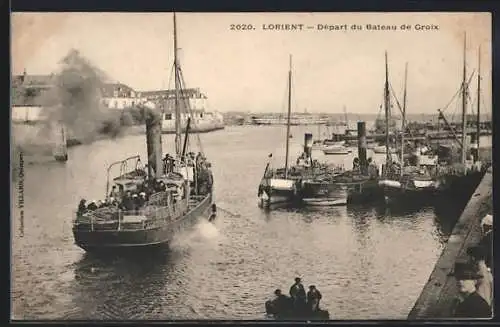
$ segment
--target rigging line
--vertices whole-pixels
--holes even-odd
[[[389,88],[390,86],[391,93],[396,102],[396,104],[398,108],[399,109],[402,116],[403,116],[403,111],[399,101],[398,100],[395,94],[395,92],[393,88],[392,87],[391,83],[389,83]],[[411,129],[407,130],[409,131],[410,137],[414,137],[413,132],[412,134]],[[403,119],[403,117],[400,118]],[[404,132],[403,130],[402,133]]]
[[[463,85],[463,83],[462,83],[457,91],[448,103],[441,111],[444,113],[445,111],[449,106],[462,91],[465,86],[468,89],[468,87],[475,72],[475,70],[473,70],[466,84],[467,85]]]
[[[184,77],[182,71],[179,66],[178,72],[179,74],[179,80],[181,88],[181,98],[184,105],[184,112],[188,114],[187,115],[191,117],[191,122],[196,128],[196,124],[194,121],[194,115],[190,107],[189,99],[190,98],[186,96],[185,83]],[[198,145],[200,149],[200,152],[204,153],[201,145],[201,141],[199,138],[198,132],[194,132],[197,134],[198,138]],[[189,144],[189,138],[188,136],[188,146]],[[187,135],[189,136],[189,133]]]
[[[194,113],[191,108],[190,105],[189,99],[190,98],[186,97],[186,101],[187,103],[186,107],[189,112],[189,116],[190,115],[193,122],[193,126],[197,126],[194,120]],[[201,141],[199,130],[195,132],[196,136],[197,144],[200,150],[200,152],[204,154],[204,153]],[[181,82],[185,90],[185,81],[181,71]]]

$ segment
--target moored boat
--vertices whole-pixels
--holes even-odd
[[[335,144],[333,145],[325,145],[322,150],[325,155],[345,155],[351,153],[352,151],[351,149],[346,147],[342,145]]]
[[[377,154],[387,154],[388,152],[386,146],[373,146],[372,149],[373,152]],[[390,147],[389,149],[389,153],[393,154],[397,153],[397,150],[394,148]]]
[[[288,108],[287,117],[286,140],[286,144],[285,165],[284,169],[279,169],[275,170],[269,167],[272,162],[268,161],[263,176],[260,181],[257,194],[259,201],[259,206],[268,208],[274,204],[294,203],[297,198],[297,186],[298,178],[291,178],[289,172],[289,154],[290,130],[291,104],[292,66],[292,59],[290,55],[290,64],[288,76]],[[272,154],[268,157],[272,159]]]
[[[348,197],[348,190],[347,186],[339,183],[331,182],[323,182],[317,181],[311,180],[313,181],[303,181],[301,189],[301,197],[302,201],[305,205],[314,206],[334,206],[347,205]]]

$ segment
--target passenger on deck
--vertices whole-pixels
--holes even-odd
[[[486,252],[484,248],[480,246],[475,246],[467,248],[467,253],[470,257],[473,264],[476,265],[476,268],[483,277],[477,281],[476,287],[477,293],[483,297],[490,306],[492,301],[493,293],[493,277],[491,273],[487,267],[485,262],[486,256]]]
[[[116,185],[113,185],[111,191],[109,195],[110,197],[119,198],[120,196],[120,195],[117,189]]]
[[[358,156],[357,158],[356,156],[353,160],[353,170],[356,171],[360,169],[360,164]]]
[[[455,265],[454,272],[451,274],[454,275],[457,282],[457,286],[460,293],[460,302],[455,309],[454,317],[459,318],[491,318],[492,315],[491,308],[483,298],[477,293],[476,286],[477,280],[483,277],[478,272],[471,263],[457,262]]]
[[[139,197],[141,205],[140,204],[141,208],[147,201],[147,197],[145,192],[141,192],[140,194],[139,192]]]
[[[119,203],[118,202],[116,198],[112,197],[111,196],[108,200],[109,204],[112,206],[117,207]]]
[[[98,209],[98,207],[95,202],[95,201],[92,200],[87,207],[87,208],[89,211],[93,211]]]
[[[120,209],[128,211],[133,210],[133,203],[132,196],[130,191],[127,191],[125,195],[122,199]]]
[[[135,192],[132,196],[132,210],[136,211],[137,210],[138,210],[140,206],[139,205],[139,198],[137,194]]]
[[[80,215],[81,215],[87,211],[86,201],[85,199],[81,199],[78,206],[77,214]]]
[[[98,208],[102,208],[106,205],[102,202],[104,201],[98,200],[97,202],[97,206]]]
[[[367,163],[368,161],[368,175],[373,179],[379,176],[378,167],[373,161],[372,158],[368,158]]]
[[[170,154],[166,154],[164,161],[165,171],[167,174],[173,172],[173,167],[174,159]]]
[[[310,312],[315,312],[319,310],[319,303],[322,297],[321,293],[316,289],[315,285],[311,285],[309,286],[309,290],[307,293],[307,300],[308,308]]]
[[[152,194],[153,192],[152,184],[148,181],[144,181],[143,185],[142,183],[143,188],[142,186],[142,191],[146,193],[147,194]]]
[[[301,282],[301,279],[297,277],[296,279],[295,277],[295,282],[291,287],[289,292],[293,302],[294,309],[298,311],[299,312],[303,312],[305,308],[306,304],[306,293],[304,287]]]
[[[483,235],[478,245],[483,247],[486,252],[486,257],[485,262],[488,267],[492,272],[493,268],[492,264],[493,260],[492,254],[493,246],[492,234],[493,230],[493,217],[491,214],[487,214],[481,221],[481,227]]]

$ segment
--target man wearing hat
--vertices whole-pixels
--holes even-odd
[[[307,302],[308,308],[312,314],[313,313],[319,311],[319,303],[322,297],[321,293],[319,291],[315,286],[316,285],[311,285],[309,286],[309,290],[307,293]]]
[[[492,259],[493,242],[492,238],[493,222],[493,217],[491,214],[487,214],[481,221],[481,227],[483,235],[479,245],[485,248],[486,252],[486,258],[485,262],[488,268],[491,270],[493,269],[492,264]]]
[[[306,293],[304,287],[301,282],[301,280],[299,277],[295,278],[295,282],[291,287],[289,292],[291,297],[292,298],[295,310],[296,310],[300,313],[304,311],[306,306]]]
[[[279,316],[283,316],[289,313],[291,309],[291,299],[282,293],[280,289],[276,289],[274,293],[275,297],[273,301],[272,299],[273,310],[275,315]]]
[[[477,293],[483,297],[490,306],[491,306],[493,294],[493,277],[491,273],[487,267],[485,263],[486,254],[486,250],[481,246],[474,246],[467,249],[467,253],[471,258],[473,263],[476,267],[477,270],[483,277],[477,281],[476,285]]]
[[[484,276],[480,275],[472,264],[468,262],[456,262],[454,270],[450,275],[454,276],[457,282],[457,286],[461,295],[462,301],[457,306],[454,313],[454,317],[459,318],[491,318],[492,314],[491,309],[486,300],[477,293],[476,288],[476,281]]]

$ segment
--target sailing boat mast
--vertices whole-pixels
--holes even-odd
[[[346,110],[346,106],[344,104],[343,109],[345,120],[345,125],[347,129],[349,128],[349,124],[348,115]]]
[[[480,73],[481,65],[481,59],[480,61],[481,53],[481,48],[479,45],[478,54],[478,73],[477,94],[477,106],[476,137],[476,141],[478,153],[479,154],[480,134],[480,103],[481,83],[481,71]],[[476,155],[476,160],[479,160],[478,156],[480,155]]]
[[[407,93],[407,77],[408,63],[406,63],[405,66],[405,80],[404,85],[403,102],[402,115],[401,146],[400,158],[401,162],[401,168],[403,168],[404,164],[404,146],[405,142],[404,137],[405,132],[406,114]],[[401,169],[400,172],[401,176],[403,173],[403,169]]]
[[[464,54],[463,70],[462,93],[462,136],[461,140],[462,142],[462,146],[461,161],[464,165],[466,160],[466,156],[467,144],[466,146],[467,134],[466,127],[467,123],[466,118],[467,96],[467,92],[466,69],[466,34],[464,31],[464,45],[463,52],[464,50],[463,56]]]
[[[174,11],[173,15],[174,33],[174,61],[175,83],[175,150],[177,157],[181,156],[181,150],[182,152],[181,143],[181,117],[179,105],[180,99],[179,93],[180,81],[178,59],[177,32],[176,19],[176,15]]]
[[[389,146],[389,129],[390,105],[389,90],[388,71],[388,67],[387,50],[385,53],[385,87],[384,92],[385,126],[385,132],[386,154],[386,170],[391,161],[391,156]]]
[[[289,150],[290,128],[291,103],[291,94],[292,72],[292,55],[290,55],[289,64],[288,85],[288,103],[287,122],[286,143],[286,148],[285,169],[285,179],[289,178],[288,177],[288,170]]]

